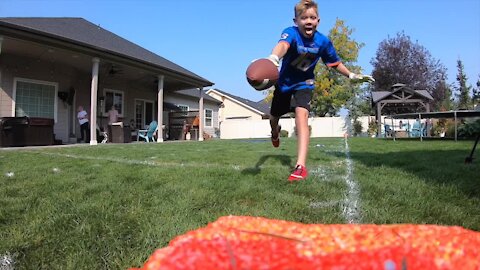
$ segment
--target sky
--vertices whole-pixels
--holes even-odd
[[[0,0],[0,17],[81,17],[185,68],[210,81],[216,83],[213,87],[237,96],[256,101],[261,100],[264,96],[263,92],[256,91],[248,85],[245,76],[246,69],[252,60],[268,56],[278,40],[283,29],[293,25],[293,8],[298,0],[184,0],[180,1],[152,0]],[[448,81],[454,84],[457,71],[457,59],[462,60],[469,84],[475,85],[480,75],[480,0],[474,0],[324,0],[317,0],[321,21],[317,30],[326,35],[334,25],[337,18],[344,20],[347,26],[354,29],[352,36],[356,41],[366,44],[359,52],[358,64],[363,68],[363,74],[370,74],[373,68],[370,62],[375,56],[380,42],[393,37],[402,31],[428,50],[434,58],[440,61],[448,70]]]

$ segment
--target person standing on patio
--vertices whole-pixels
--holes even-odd
[[[88,115],[86,111],[84,110],[83,106],[79,106],[77,112],[78,110],[77,116],[78,122],[79,120],[80,127],[81,141],[86,142],[90,141],[90,132]]]
[[[119,113],[116,108],[115,105],[112,105],[111,109],[108,112],[108,116],[109,120],[108,124],[111,125],[113,123],[119,122],[118,121]]]

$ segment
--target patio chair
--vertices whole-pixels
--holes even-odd
[[[384,127],[385,137],[392,137],[393,135],[393,131],[391,127],[389,126],[391,125],[385,124]]]
[[[143,139],[147,142],[154,142],[154,135],[157,130],[157,127],[158,125],[156,121],[152,121],[149,126],[148,129],[144,130],[138,130],[137,136],[137,140],[138,142],[140,137],[141,138]]]
[[[422,124],[418,120],[413,123],[412,128],[410,133],[410,137],[420,137],[423,131],[422,128]]]

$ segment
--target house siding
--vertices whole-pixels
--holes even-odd
[[[15,79],[21,79],[34,80],[44,82],[53,83],[57,85],[57,91],[66,91],[71,87],[74,70],[70,67],[52,63],[41,62],[31,58],[17,56],[13,57],[8,55],[2,55],[2,62],[1,66],[2,74],[1,79],[0,106],[0,117],[10,116],[14,116],[13,100],[14,84]],[[57,97],[57,105],[56,112],[57,118],[54,127],[55,138],[64,141],[68,141],[68,116],[72,114],[70,110],[75,110],[71,106],[63,102]]]
[[[220,122],[225,120],[234,118],[237,119],[241,118],[245,119],[258,120],[262,120],[262,115],[256,112],[251,109],[240,104],[236,102],[231,99],[219,94],[214,91],[210,91],[209,94],[211,97],[216,99],[223,103],[224,107],[219,109],[219,120]]]

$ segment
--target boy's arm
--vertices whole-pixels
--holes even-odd
[[[375,80],[372,76],[368,75],[356,74],[352,72],[350,72],[346,66],[342,63],[341,62],[336,66],[334,67],[337,71],[347,77],[348,77],[355,82],[367,82],[371,83],[375,81]]]
[[[288,42],[284,41],[280,41],[273,49],[271,55],[267,58],[271,61],[277,66],[279,66],[280,60],[280,59],[284,57],[288,50],[290,46],[290,45]]]

